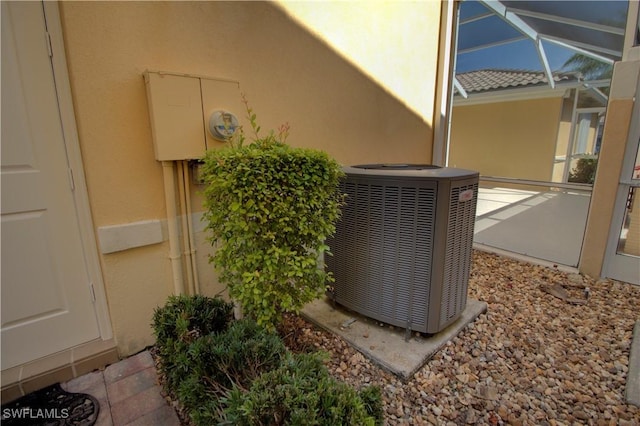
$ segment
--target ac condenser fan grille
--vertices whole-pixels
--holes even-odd
[[[477,195],[478,184],[452,187],[451,191],[448,222],[448,230],[446,244],[446,252],[444,270],[444,282],[443,286],[446,290],[443,300],[440,322],[447,323],[458,315],[466,307],[468,280],[470,271],[477,199],[476,197],[464,202],[460,202],[461,194],[470,191]]]
[[[435,212],[435,189],[343,183],[341,189],[347,196],[347,203],[343,210],[342,219],[337,225],[336,235],[345,235],[331,244],[334,259],[343,258],[348,259],[347,264],[334,270],[335,279],[351,284],[344,286],[335,286],[335,297],[342,304],[363,313],[382,315],[387,322],[405,326],[408,321],[417,326],[426,326],[426,312],[428,303],[431,268],[430,262],[418,261],[431,258],[433,246],[432,238]],[[333,259],[328,258],[327,263],[331,265]]]
[[[434,171],[430,169],[417,170],[407,178],[386,170],[380,177],[374,170],[347,172],[347,177],[341,183],[340,188],[347,196],[341,219],[337,224],[335,237],[327,241],[334,255],[326,257],[327,269],[333,273],[335,280],[331,297],[337,302],[352,310],[390,324],[418,331],[433,333],[455,320],[465,308],[475,214],[478,176],[475,172],[463,171],[461,178],[455,180],[439,178],[437,174],[451,169],[440,168]]]

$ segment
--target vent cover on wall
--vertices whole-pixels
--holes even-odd
[[[437,333],[456,320],[465,308],[471,259],[478,185],[478,172],[427,165],[379,165],[345,167],[346,178],[341,182],[341,190],[348,195],[335,235],[328,243],[333,254],[324,260],[336,279],[330,295],[337,303],[362,314],[386,323],[425,333]]]

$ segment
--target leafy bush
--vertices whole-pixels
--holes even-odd
[[[236,386],[229,394],[222,424],[245,425],[373,425],[382,423],[382,408],[379,388],[369,388],[359,393],[349,386],[332,378],[323,364],[318,353],[291,355],[285,364],[275,370],[265,373],[255,380],[247,393]]]
[[[221,270],[220,281],[228,286],[230,296],[239,302],[244,312],[251,316],[261,325],[273,330],[283,312],[296,312],[305,304],[321,296],[331,278],[318,264],[319,257],[329,249],[324,240],[335,232],[335,223],[339,216],[342,197],[338,191],[338,183],[342,172],[340,166],[325,153],[309,149],[293,148],[284,143],[287,133],[286,127],[276,136],[272,131],[267,137],[260,137],[254,114],[248,109],[255,136],[254,144],[243,145],[244,136],[226,148],[208,151],[204,160],[203,176],[207,185],[205,192],[205,218],[208,222],[212,243],[220,243],[211,259],[214,265]]]
[[[153,328],[159,345],[163,345],[167,341],[171,339],[191,340],[195,337],[206,335],[225,330],[232,318],[232,305],[219,298],[211,298],[200,295],[189,296],[181,295],[177,296],[170,296],[163,307],[155,309],[153,317]]]
[[[360,390],[359,395],[363,402],[367,414],[371,416],[375,419],[377,424],[382,424],[384,417],[384,412],[382,404],[382,400],[381,389],[377,386],[367,386]]]
[[[155,310],[152,324],[157,338],[157,347],[168,392],[179,400],[195,425],[201,426],[217,424],[271,424],[364,425],[382,423],[382,406],[379,388],[370,387],[358,392],[346,385],[331,378],[320,354],[291,355],[279,336],[258,325],[251,319],[230,322],[232,306],[218,298],[212,299],[201,296],[171,296],[164,307]]]
[[[191,367],[188,357],[188,346],[199,337],[223,331],[227,328],[232,318],[232,304],[226,302],[219,298],[210,298],[198,295],[192,296],[170,296],[166,304],[154,311],[152,325],[156,339],[156,346],[162,361],[160,367],[162,372],[165,376],[169,387],[173,386],[181,380]]]
[[[575,183],[587,183],[592,184],[594,183],[598,160],[597,158],[579,158],[576,164],[576,167],[572,169],[569,175],[568,181]]]
[[[250,319],[235,321],[224,333],[208,335],[195,340],[188,349],[190,368],[188,374],[178,386],[177,395],[185,407],[191,411],[191,417],[197,425],[209,425],[222,414],[220,400],[234,387],[244,389],[249,387],[254,379],[263,373],[279,367],[287,352],[285,346],[277,335],[266,331]]]

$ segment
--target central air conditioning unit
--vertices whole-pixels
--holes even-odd
[[[329,292],[330,298],[339,304],[358,313],[392,325],[430,334],[439,332],[457,319],[466,307],[468,282],[472,258],[472,248],[478,189],[479,174],[473,171],[427,165],[394,165],[374,164],[342,168],[347,175],[340,183],[340,190],[347,195],[340,220],[336,225],[336,233],[328,242],[333,255],[325,258],[328,271],[332,272],[335,282]]]

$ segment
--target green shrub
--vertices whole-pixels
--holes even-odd
[[[384,412],[382,404],[382,398],[381,389],[377,386],[367,386],[360,390],[359,395],[363,402],[366,410],[367,414],[371,416],[375,419],[377,424],[382,424],[384,417]]]
[[[200,426],[219,424],[260,425],[373,425],[382,423],[382,405],[379,387],[368,387],[358,392],[349,386],[332,378],[323,363],[323,356],[319,353],[294,355],[288,351],[280,337],[249,319],[231,322],[232,305],[218,298],[213,299],[202,296],[171,296],[164,306],[155,310],[152,324],[157,340],[157,349],[161,359],[161,371],[166,379],[165,385],[172,396],[176,396],[191,418],[194,424]]]
[[[249,388],[253,380],[265,372],[277,368],[288,351],[278,336],[267,331],[251,320],[246,319],[234,322],[224,333],[212,334],[198,338],[189,345],[187,358],[189,365],[188,371],[177,386],[178,399],[190,412],[191,417],[197,425],[211,425],[222,414],[220,400],[234,387]]]
[[[219,243],[211,260],[220,271],[219,280],[228,286],[230,296],[239,302],[244,312],[269,329],[274,329],[283,312],[297,312],[305,304],[321,296],[331,278],[318,263],[319,257],[329,249],[324,240],[335,232],[335,223],[339,216],[342,197],[338,190],[339,179],[342,174],[340,166],[325,153],[309,149],[293,148],[284,143],[287,133],[286,128],[276,136],[272,131],[267,137],[260,137],[254,114],[248,109],[255,136],[254,144],[243,145],[244,136],[226,148],[208,151],[204,160],[203,175],[206,183],[204,220],[208,221],[212,244]]]
[[[576,164],[576,167],[571,170],[568,178],[568,182],[579,183],[585,183],[592,184],[594,183],[598,160],[597,158],[579,158]]]
[[[232,318],[233,305],[219,298],[211,298],[200,295],[189,296],[181,295],[177,296],[170,296],[163,307],[155,309],[152,324],[159,345],[171,339],[192,340],[196,337],[225,330]]]
[[[225,420],[220,424],[248,425],[373,425],[382,423],[382,408],[379,390],[369,390],[359,393],[349,386],[332,378],[322,363],[321,357],[317,354],[301,354],[289,356],[287,362],[278,369],[265,373],[254,381],[248,392],[235,386],[225,401],[227,405],[223,415]]]
[[[170,296],[166,304],[154,310],[152,326],[156,339],[156,347],[161,359],[160,368],[166,379],[168,388],[174,387],[190,371],[191,363],[188,354],[189,345],[199,337],[223,331],[227,328],[232,318],[232,305],[219,298],[210,298],[198,295],[192,296]]]
[[[211,382],[216,382],[217,391],[220,396],[234,385],[242,387],[248,387],[253,379],[268,370],[278,367],[281,363],[287,351],[279,336],[259,326],[253,321],[249,319],[243,319],[233,323],[226,332],[201,338],[194,342],[189,349],[189,356],[195,360],[194,367],[192,371],[197,377],[201,377]]]

